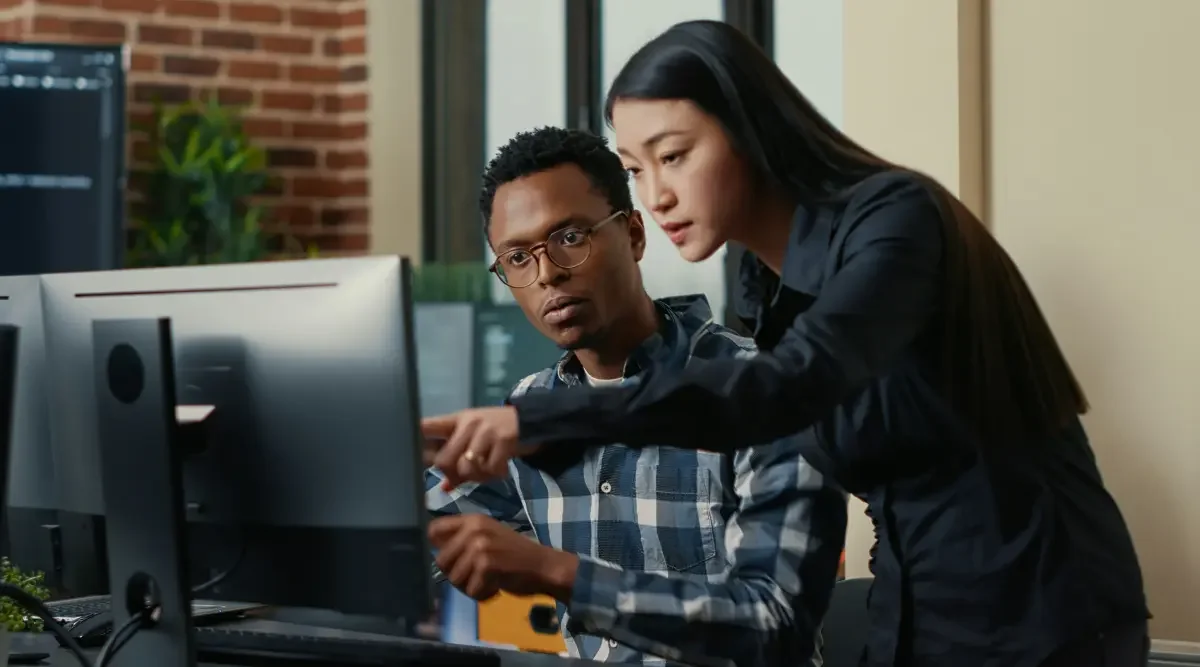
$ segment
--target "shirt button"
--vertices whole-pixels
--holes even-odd
[[[600,486],[601,491],[606,494],[611,493],[612,489],[611,485],[608,481],[604,481]]]

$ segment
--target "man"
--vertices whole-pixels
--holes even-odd
[[[514,459],[501,481],[446,490],[439,470],[427,471],[427,501],[434,516],[429,533],[441,572],[464,593],[483,601],[501,590],[520,595],[541,594],[555,597],[570,654],[602,661],[662,664],[663,658],[698,665],[774,666],[807,664],[835,576],[845,531],[846,497],[808,465],[790,440],[726,455],[658,447],[632,449],[616,444],[573,454],[577,459],[547,461],[538,469]],[[524,378],[512,393],[565,390],[579,384],[605,385],[631,381],[648,365],[682,366],[716,358],[754,354],[752,343],[715,324],[703,296],[652,301],[644,290],[638,265],[645,248],[645,227],[633,205],[625,171],[601,138],[583,132],[546,128],[517,135],[489,164],[480,201],[487,237],[497,257],[493,268],[535,327],[566,351],[557,365]],[[460,465],[489,465],[483,461],[459,461]]]

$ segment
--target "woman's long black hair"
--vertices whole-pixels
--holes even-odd
[[[641,48],[622,69],[608,93],[605,112],[611,126],[613,106],[620,99],[687,99],[721,122],[733,144],[766,181],[802,203],[813,204],[839,200],[865,178],[885,171],[908,170],[927,182],[943,213],[944,262],[943,329],[934,333],[943,351],[939,392],[984,440],[1007,441],[1014,436],[1049,435],[1057,432],[1087,410],[1087,400],[1024,279],[1008,255],[974,214],[934,179],[883,160],[852,140],[823,117],[762,50],[736,28],[719,21],[694,21],[677,24]]]

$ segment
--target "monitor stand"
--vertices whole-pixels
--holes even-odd
[[[166,667],[190,667],[196,665],[186,557],[184,502],[176,413],[173,349],[169,319],[99,320],[93,323],[94,357],[100,451],[104,496],[114,632],[135,614],[151,608],[149,623],[138,629],[110,663],[113,667],[155,665]]]

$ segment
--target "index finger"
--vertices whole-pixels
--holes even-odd
[[[436,547],[440,547],[447,540],[453,537],[458,531],[463,518],[462,516],[449,515],[436,518],[431,520],[428,525],[428,536],[431,543]]]
[[[437,453],[446,441],[444,439],[430,438],[423,438],[423,448],[422,452],[423,458],[423,465],[427,467],[433,466]]]
[[[477,425],[470,420],[462,420],[462,422],[441,446],[435,456],[433,466],[439,469],[443,475],[442,487],[444,491],[451,491],[466,480],[458,473],[459,459],[463,457],[470,442],[473,431]]]
[[[424,418],[421,421],[421,429],[425,438],[436,440],[444,440],[449,438],[453,434],[458,422],[458,413]]]

